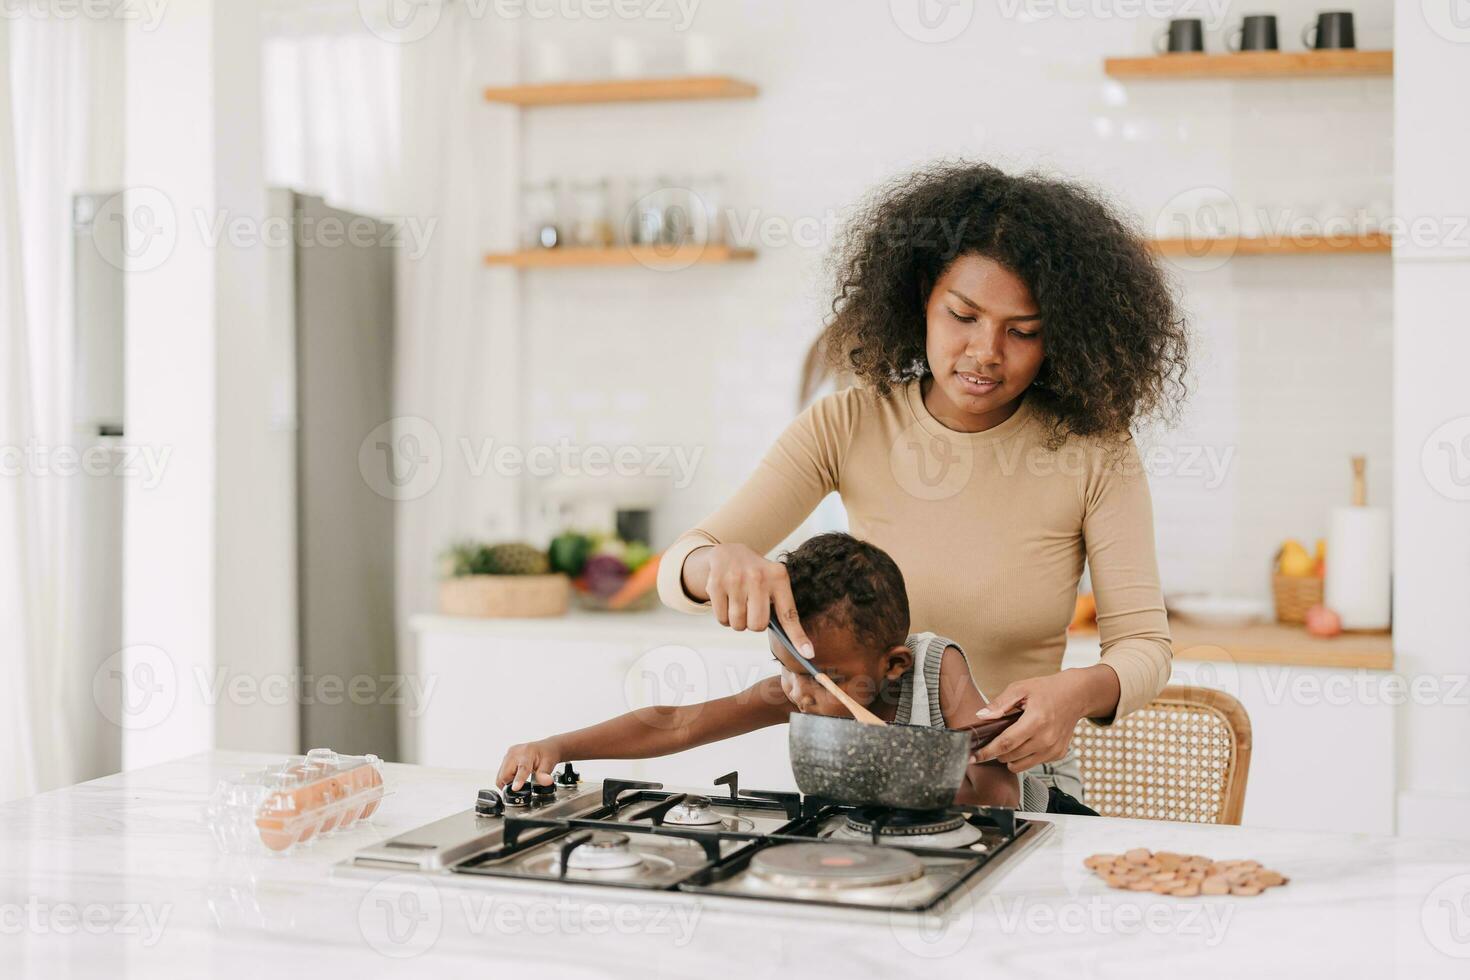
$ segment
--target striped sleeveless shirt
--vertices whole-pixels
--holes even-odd
[[[901,680],[900,699],[895,719],[899,723],[931,727],[946,727],[941,705],[940,672],[944,651],[952,645],[969,664],[962,648],[954,641],[931,632],[909,634],[905,643],[913,657],[913,667]],[[1041,764],[1021,774],[1021,811],[1046,812],[1049,786],[1054,786],[1083,802],[1080,766],[1070,747],[1063,757],[1053,762]],[[988,695],[982,691],[982,696],[988,701]]]

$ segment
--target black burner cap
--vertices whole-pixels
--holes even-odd
[[[913,836],[943,832],[961,826],[964,816],[945,809],[925,810],[909,810],[872,806],[857,807],[848,814],[847,822],[853,829],[866,832],[871,831],[876,824],[884,835]]]

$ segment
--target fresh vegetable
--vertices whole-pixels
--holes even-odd
[[[442,572],[448,577],[459,577],[477,575],[519,575],[544,574],[548,571],[547,554],[525,543],[505,543],[489,546],[472,542],[462,542],[452,547],[443,557]]]
[[[594,544],[593,555],[613,556],[627,565],[625,555],[628,545],[621,539],[615,536],[600,536],[595,539]]]
[[[586,586],[587,590],[600,597],[607,598],[618,592],[629,576],[629,570],[625,563],[614,556],[603,554],[593,554],[584,565],[579,580]]]
[[[439,557],[439,572],[441,578],[456,577],[471,574],[469,570],[474,558],[475,546],[467,541],[452,546]]]
[[[549,569],[547,554],[525,543],[507,543],[491,546],[488,556],[491,574],[504,575],[529,575],[546,574]]]
[[[654,557],[652,549],[642,541],[633,541],[628,543],[621,558],[631,571],[636,572]]]
[[[621,609],[636,601],[656,587],[660,556],[653,556],[643,562],[630,574],[619,589],[608,598],[608,609]]]
[[[453,546],[445,557],[445,574],[450,577],[492,574],[492,565],[489,548],[471,541],[465,541]]]
[[[551,568],[556,571],[575,577],[581,573],[583,566],[593,549],[593,542],[589,536],[573,531],[566,531],[552,540],[548,550]]]

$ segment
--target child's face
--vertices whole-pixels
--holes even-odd
[[[806,626],[806,632],[814,647],[815,656],[811,662],[859,704],[871,706],[886,685],[899,680],[913,663],[910,651],[903,645],[877,650],[863,644],[844,626],[822,624],[820,620],[815,626]],[[772,634],[768,639],[773,655],[780,665],[783,691],[794,707],[803,713],[839,717],[850,717],[848,710],[810,675]]]

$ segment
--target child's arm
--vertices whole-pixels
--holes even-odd
[[[703,703],[684,706],[653,706],[636,710],[592,726],[533,742],[514,745],[507,751],[497,776],[497,785],[512,783],[518,790],[530,777],[546,783],[555,764],[588,759],[635,759],[661,756],[728,738],[787,721],[794,708],[782,690],[780,676],[767,678],[736,694]]]
[[[964,729],[974,725],[976,712],[988,702],[976,686],[963,656],[957,647],[949,646],[944,650],[940,670],[940,706],[947,728]],[[1019,807],[1021,798],[1019,777],[1008,770],[1003,763],[972,763],[967,768],[965,781],[956,795],[956,803]]]

